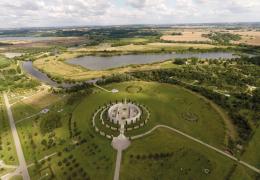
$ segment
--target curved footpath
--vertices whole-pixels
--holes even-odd
[[[237,162],[242,165],[243,165],[256,172],[260,174],[260,170],[257,168],[243,161],[242,161],[235,157],[227,153],[223,152],[223,151],[212,146],[204,142],[189,135],[174,128],[164,125],[157,125],[150,130],[142,134],[135,136],[134,136],[131,138],[132,140],[141,138],[152,133],[154,131],[159,128],[165,128],[175,132],[189,139],[201,144],[206,147],[211,149],[233,160]]]

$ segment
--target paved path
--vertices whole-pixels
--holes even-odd
[[[17,168],[16,170],[10,173],[6,174],[2,176],[1,175],[1,180],[10,180],[10,178],[14,177],[12,176],[20,175],[20,168]]]
[[[235,157],[227,153],[223,152],[223,151],[212,146],[202,141],[191,136],[176,129],[165,125],[158,125],[156,126],[150,130],[142,134],[135,136],[131,137],[131,139],[137,139],[145,136],[151,133],[157,129],[160,128],[165,128],[175,132],[182,135],[183,136],[194,141],[203,145],[225,156],[241,164],[258,173],[260,173],[260,170],[257,168],[243,161],[242,161]]]
[[[120,92],[116,89],[108,90],[100,86],[95,83],[93,83],[94,86],[104,91],[111,93],[117,93]]]
[[[44,160],[46,160],[51,157],[56,155],[58,153],[56,152],[55,152],[51,154],[43,157],[42,159],[38,160],[38,162],[40,162]],[[35,163],[32,163],[28,165],[27,168],[28,168],[35,165]]]
[[[9,121],[15,145],[18,158],[19,162],[19,166],[18,171],[19,169],[22,174],[23,180],[29,180],[30,178],[27,167],[23,152],[22,148],[18,134],[15,124],[13,116],[11,109],[11,107],[6,93],[4,93],[4,99],[7,110]]]
[[[16,124],[28,119],[29,119],[36,116],[40,114],[42,114],[42,112],[37,112],[39,113],[36,113],[27,117],[21,119],[15,122]]]
[[[114,173],[114,179],[112,180],[119,180],[120,170],[121,163],[122,157],[122,152],[123,151],[119,150],[117,151],[116,164],[116,165]]]
[[[129,139],[124,136],[124,134],[121,134],[117,137],[113,138],[112,144],[113,148],[117,150],[116,167],[115,166],[114,176],[114,180],[119,180],[120,170],[121,163],[122,157],[122,151],[128,148],[130,144],[130,143]]]
[[[0,164],[0,168],[14,169],[18,167],[15,165],[9,165],[5,164],[1,159]]]

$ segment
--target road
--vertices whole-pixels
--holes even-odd
[[[23,152],[22,148],[18,134],[15,124],[13,116],[11,109],[11,107],[6,93],[3,94],[6,107],[8,115],[10,126],[11,130],[15,145],[18,158],[19,162],[19,166],[18,168],[21,173],[23,180],[29,180],[30,178],[27,167]]]
[[[257,168],[243,161],[242,161],[231,155],[206,143],[189,135],[174,128],[164,125],[158,125],[156,126],[150,130],[142,134],[135,136],[134,136],[130,139],[137,139],[145,136],[153,132],[154,131],[159,128],[165,128],[175,132],[176,133],[180,134],[185,137],[203,145],[231,159],[239,163],[240,164],[245,166],[254,171],[258,173],[260,173],[260,170]]]

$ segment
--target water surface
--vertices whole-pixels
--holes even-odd
[[[29,74],[42,82],[46,83],[52,86],[57,87],[60,85],[51,79],[44,73],[38,70],[37,68],[33,67],[33,65],[31,61],[24,61],[26,62],[22,62],[22,66],[23,70],[24,70]]]
[[[88,69],[93,70],[102,70],[120,67],[129,65],[134,64],[145,64],[164,61],[165,60],[175,58],[191,58],[193,57],[201,59],[220,59],[218,58],[232,59],[238,57],[228,52],[210,52],[208,53],[183,53],[179,54],[175,53],[163,54],[148,54],[128,55],[114,56],[108,57],[92,56],[88,56],[77,58],[72,59],[67,61],[68,63],[76,65],[80,65]]]
[[[40,71],[36,68],[34,67],[32,62],[30,61],[25,61],[23,62],[22,63],[22,67],[25,72],[29,74],[33,77],[40,81],[53,87],[57,87],[70,88],[77,85],[82,84],[80,83],[76,83],[72,84],[68,83],[62,83],[60,84],[55,81],[54,81],[50,78],[44,73]],[[99,78],[94,79],[85,81],[85,83],[94,83],[99,80],[101,79]]]

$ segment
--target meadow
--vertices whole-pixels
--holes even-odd
[[[133,135],[145,132],[158,124],[164,124],[178,129],[219,148],[225,148],[225,124],[221,116],[208,102],[184,89],[177,86],[150,82],[136,81],[109,84],[104,88],[111,89],[116,88],[120,93],[113,94],[94,87],[92,94],[80,98],[75,101],[68,102],[69,97],[65,96],[61,99],[53,100],[48,107],[52,113],[58,113],[62,108],[61,125],[48,133],[43,134],[41,128],[41,123],[47,114],[41,114],[16,124],[21,139],[26,159],[32,179],[39,179],[45,171],[56,177],[73,177],[73,173],[79,176],[85,174],[86,177],[98,179],[112,179],[115,162],[115,151],[110,144],[110,140],[106,139],[95,132],[91,124],[91,117],[97,108],[110,101],[121,100],[125,98],[133,100],[145,105],[151,113],[151,118],[146,127],[132,132],[128,135]],[[31,114],[22,115],[23,111],[34,113],[44,107],[41,103],[38,106],[34,103],[41,101],[35,101],[31,100],[15,104],[13,107],[14,116],[16,120],[30,115]],[[193,113],[199,119],[195,123],[185,119],[185,114],[189,112]],[[44,99],[53,99],[53,95],[47,94]],[[138,87],[139,91],[134,91],[133,85]],[[135,141],[140,143],[144,140],[140,139]]]
[[[237,166],[235,162],[223,156],[177,134],[165,129],[158,129],[148,136],[138,140],[134,140],[129,148],[125,152],[123,158],[121,169],[121,179],[128,180],[137,179],[138,177],[142,177],[142,179],[206,179],[229,179],[233,180],[238,179],[252,179],[256,178],[256,174],[244,167],[239,165]],[[230,175],[234,167],[238,167],[240,169],[239,176]]]

